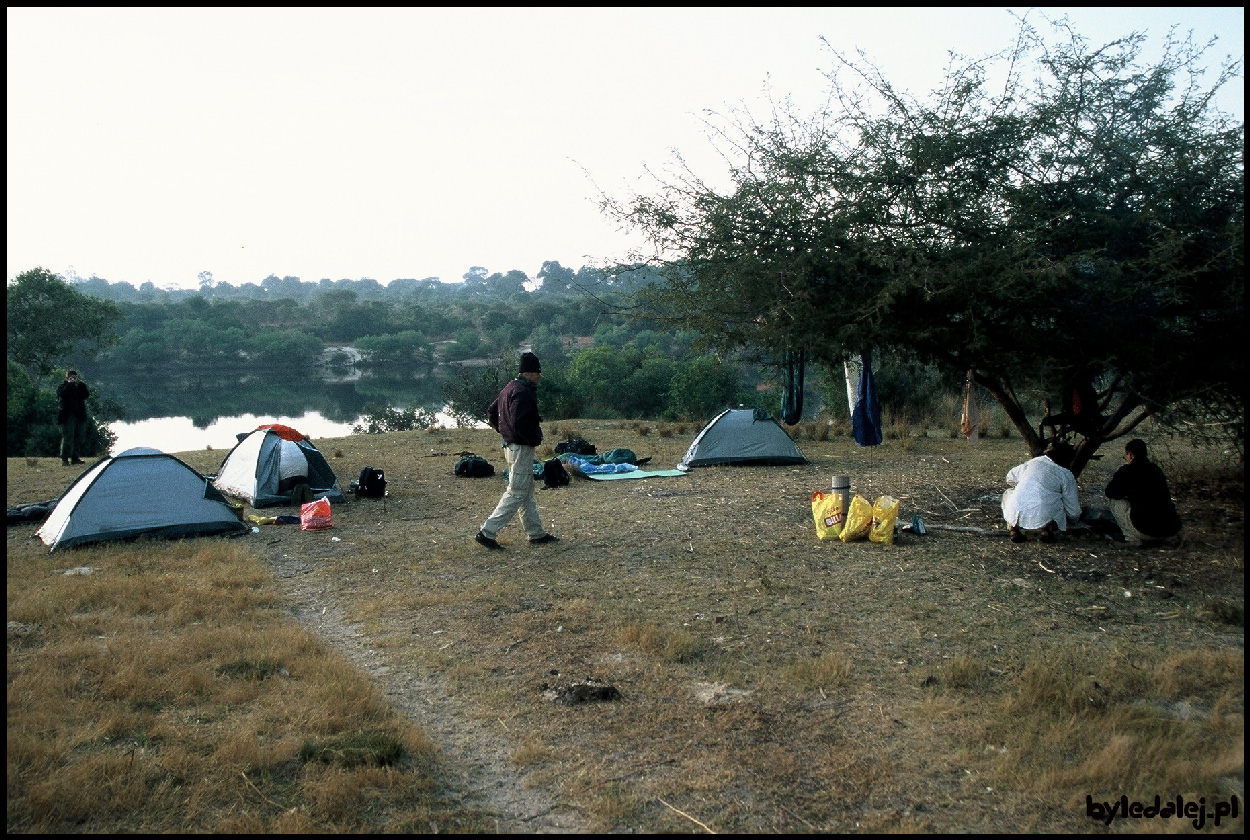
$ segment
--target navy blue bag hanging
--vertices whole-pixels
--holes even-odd
[[[880,405],[876,397],[872,378],[870,353],[863,353],[861,357],[861,368],[856,403],[853,409],[851,421],[853,437],[859,446],[874,446],[882,443],[882,430]]]

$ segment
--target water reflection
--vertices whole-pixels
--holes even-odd
[[[439,425],[455,425],[444,409],[443,387],[448,371],[433,367],[400,375],[381,376],[367,372],[354,379],[338,373],[277,372],[264,374],[204,370],[188,371],[171,370],[158,376],[121,371],[101,371],[93,374],[92,391],[100,397],[117,401],[125,410],[125,420],[109,424],[118,439],[112,450],[116,453],[137,446],[148,446],[170,452],[233,448],[237,434],[269,422],[293,426],[313,439],[346,436],[368,411],[383,407],[406,408],[422,406],[439,413]]]
[[[315,412],[332,422],[352,424],[371,407],[406,407],[425,406],[434,410],[444,405],[443,385],[449,375],[445,369],[434,366],[397,374],[366,372],[355,379],[344,379],[344,372],[275,371],[271,373],[173,369],[158,375],[125,371],[101,371],[93,374],[92,389],[97,396],[114,400],[124,407],[128,423],[157,417],[189,416],[196,428],[206,429],[221,418],[247,415],[299,417]]]
[[[190,417],[161,417],[132,422],[115,422],[108,427],[118,436],[109,454],[116,454],[137,446],[150,447],[171,453],[197,451],[209,448],[222,451],[223,457],[235,444],[239,433],[251,431],[261,425],[275,423],[291,426],[311,438],[315,444],[321,439],[349,436],[352,432],[352,427],[363,418],[355,418],[351,423],[338,423],[317,412],[310,412],[298,417],[258,415],[250,414],[216,419],[201,429]],[[456,421],[444,410],[436,414],[439,427],[453,428]]]
[[[137,446],[151,447],[170,453],[211,449],[223,451],[223,456],[237,443],[237,434],[250,431],[263,424],[280,423],[297,429],[310,437],[315,442],[323,438],[343,437],[351,434],[352,423],[335,423],[317,412],[310,412],[298,417],[258,415],[250,414],[215,419],[203,427],[191,418],[182,416],[151,418],[134,422],[114,422],[109,429],[118,436],[110,454],[116,454]]]

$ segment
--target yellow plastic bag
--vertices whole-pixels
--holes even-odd
[[[844,526],[839,538],[844,542],[861,540],[867,537],[872,525],[872,506],[862,495],[856,494],[851,501]]]
[[[899,510],[899,502],[891,496],[883,495],[874,502],[872,512],[872,523],[868,537],[870,541],[890,545],[894,543],[895,526],[898,518]]]
[[[831,540],[838,539],[843,529],[843,496],[841,492],[835,492],[828,494],[819,491],[812,493],[811,501],[813,517],[815,522],[817,535],[820,540]]]

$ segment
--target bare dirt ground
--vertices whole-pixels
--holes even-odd
[[[1136,552],[1098,536],[1067,536],[1055,545],[1007,541],[999,509],[1003,475],[1028,456],[1018,439],[969,441],[929,436],[860,449],[846,438],[797,441],[811,463],[795,467],[701,467],[684,476],[623,481],[574,480],[568,487],[539,491],[539,507],[558,544],[530,547],[517,521],[499,534],[506,551],[488,552],[471,538],[502,492],[503,480],[454,477],[456,452],[473,451],[504,467],[493,432],[441,430],[317,441],[344,485],[366,464],[386,469],[389,496],[335,506],[333,529],[317,532],[264,524],[250,538],[270,561],[295,616],[362,669],[440,745],[449,781],[469,803],[496,815],[499,833],[640,832],[1095,831],[1073,792],[1036,790],[1016,770],[1010,735],[988,727],[981,712],[1038,656],[1098,659],[1121,651],[1244,650],[1242,626],[1226,617],[1244,602],[1243,489],[1173,481],[1187,529],[1180,546]],[[900,533],[894,545],[817,541],[810,506],[812,491],[829,489],[832,475],[849,475],[856,494],[899,498],[903,523],[922,516],[929,534]],[[677,465],[698,428],[663,437],[623,422],[564,423],[600,448],[629,447],[659,470]],[[1109,450],[1080,479],[1083,503],[1096,505],[1117,461]],[[577,684],[613,687],[614,699],[581,703],[561,702]],[[216,472],[224,452],[180,455],[202,472]],[[560,439],[549,423],[548,445]]]

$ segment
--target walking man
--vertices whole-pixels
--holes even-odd
[[[543,436],[537,402],[537,386],[541,376],[541,366],[536,355],[527,351],[521,355],[518,376],[508,382],[488,409],[488,424],[502,436],[508,465],[508,486],[493,512],[483,524],[475,537],[478,543],[490,549],[503,549],[496,539],[499,531],[508,524],[518,511],[531,544],[555,543],[558,538],[546,532],[542,524],[536,501],[536,487],[533,472],[535,448],[542,442]]]
[[[88,422],[86,404],[89,393],[88,387],[79,378],[77,371],[69,370],[64,381],[57,389],[57,394],[60,404],[57,421],[63,431],[60,450],[61,459],[64,466],[83,464],[84,462],[78,457],[85,445]]]

